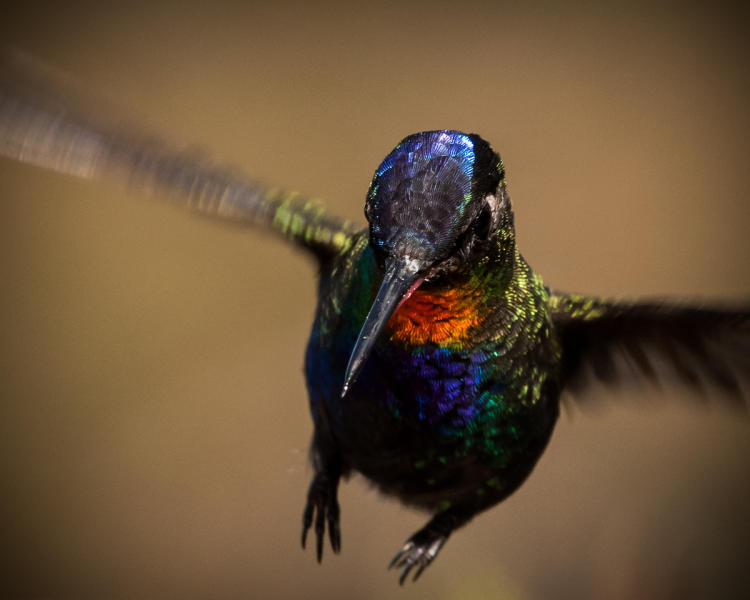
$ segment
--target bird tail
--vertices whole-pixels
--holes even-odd
[[[352,223],[327,214],[319,201],[286,190],[267,187],[245,178],[234,170],[162,138],[140,130],[116,118],[117,110],[103,111],[102,103],[84,102],[69,91],[72,87],[66,77],[24,55],[12,54],[0,68],[0,155],[55,171],[87,179],[115,180],[150,196],[176,204],[200,214],[239,224],[248,224],[267,228],[319,257],[342,251],[352,244],[352,239],[357,230]]]

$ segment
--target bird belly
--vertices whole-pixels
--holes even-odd
[[[496,373],[489,372],[489,353],[481,350],[458,351],[427,343],[417,351],[386,344],[376,348],[355,385],[345,399],[340,398],[336,384],[319,397],[319,405],[312,407],[317,427],[323,413],[325,425],[348,466],[362,473],[384,492],[397,496],[406,503],[432,510],[470,494],[485,493],[511,492],[523,481],[545,446],[554,422],[537,407],[524,407],[508,384]],[[331,371],[330,381],[341,376]]]

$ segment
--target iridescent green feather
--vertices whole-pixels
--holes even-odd
[[[328,215],[318,201],[281,189],[269,189],[240,175],[236,170],[222,166],[175,142],[170,143],[115,116],[116,110],[103,115],[102,102],[83,101],[70,91],[70,82],[64,77],[26,59],[21,59],[18,64],[5,64],[0,69],[0,153],[11,158],[82,178],[115,180],[157,199],[164,199],[204,215],[242,224],[254,224],[274,231],[295,244],[321,256],[348,251],[357,228],[348,221]]]

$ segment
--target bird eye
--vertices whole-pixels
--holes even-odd
[[[481,212],[478,216],[475,222],[474,231],[475,236],[485,241],[488,237],[490,232],[491,218],[491,210],[489,205],[485,204]]]

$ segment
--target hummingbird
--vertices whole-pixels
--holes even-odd
[[[313,475],[303,512],[301,541],[303,548],[312,529],[318,562],[322,558],[326,537],[334,554],[341,550],[340,508],[337,497],[339,481],[359,472],[384,493],[431,515],[427,523],[407,539],[390,563],[402,583],[411,575],[415,581],[433,561],[453,532],[512,494],[526,480],[548,444],[565,394],[585,396],[597,381],[616,388],[638,379],[710,393],[742,408],[745,404],[745,385],[750,379],[750,306],[710,306],[655,300],[615,300],[559,291],[547,286],[519,252],[503,160],[480,135],[447,129],[415,133],[402,139],[377,167],[365,196],[366,228],[329,214],[319,202],[282,189],[268,188],[229,169],[131,125],[124,126],[67,93],[67,83],[49,68],[18,58],[0,77],[0,153],[8,157],[88,179],[117,178],[149,195],[164,198],[205,216],[267,228],[313,257],[319,269],[318,302],[305,357],[305,375],[314,430],[311,446]]]

